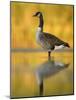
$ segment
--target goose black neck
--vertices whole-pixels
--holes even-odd
[[[43,25],[44,23],[42,13],[39,18],[40,23],[39,21],[39,28],[40,26],[43,32]]]

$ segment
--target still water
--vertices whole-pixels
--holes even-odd
[[[12,98],[19,97],[24,97],[41,96],[47,96],[62,95],[73,94],[73,52],[59,52],[61,53],[56,52],[52,53],[52,55],[51,59],[48,59],[47,54],[46,52],[35,52],[12,52],[11,55],[11,96]]]

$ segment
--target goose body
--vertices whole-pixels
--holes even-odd
[[[39,18],[39,25],[36,32],[36,37],[37,43],[41,45],[44,49],[48,50],[48,51],[50,57],[50,52],[55,49],[58,49],[66,47],[70,47],[69,44],[60,39],[52,34],[45,32],[43,32],[43,23],[44,25],[43,17],[41,12],[37,12],[34,16],[40,17]]]
[[[40,27],[38,27],[36,34],[36,39],[38,44],[39,44],[45,49],[49,50],[50,51],[54,49],[58,49],[63,48],[68,46],[68,44],[64,42],[55,36],[51,34],[43,32],[42,33]]]

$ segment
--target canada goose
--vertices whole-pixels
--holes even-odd
[[[43,32],[43,27],[44,23],[43,16],[41,12],[37,12],[32,16],[34,17],[38,17],[39,19],[39,25],[37,29],[36,35],[36,39],[39,44],[45,49],[48,50],[48,56],[50,59],[50,53],[52,50],[66,47],[70,47],[68,43],[67,43],[55,36],[46,32]]]

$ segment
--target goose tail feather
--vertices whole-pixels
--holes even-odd
[[[66,43],[63,45],[67,47],[70,48],[69,44],[67,43]]]

